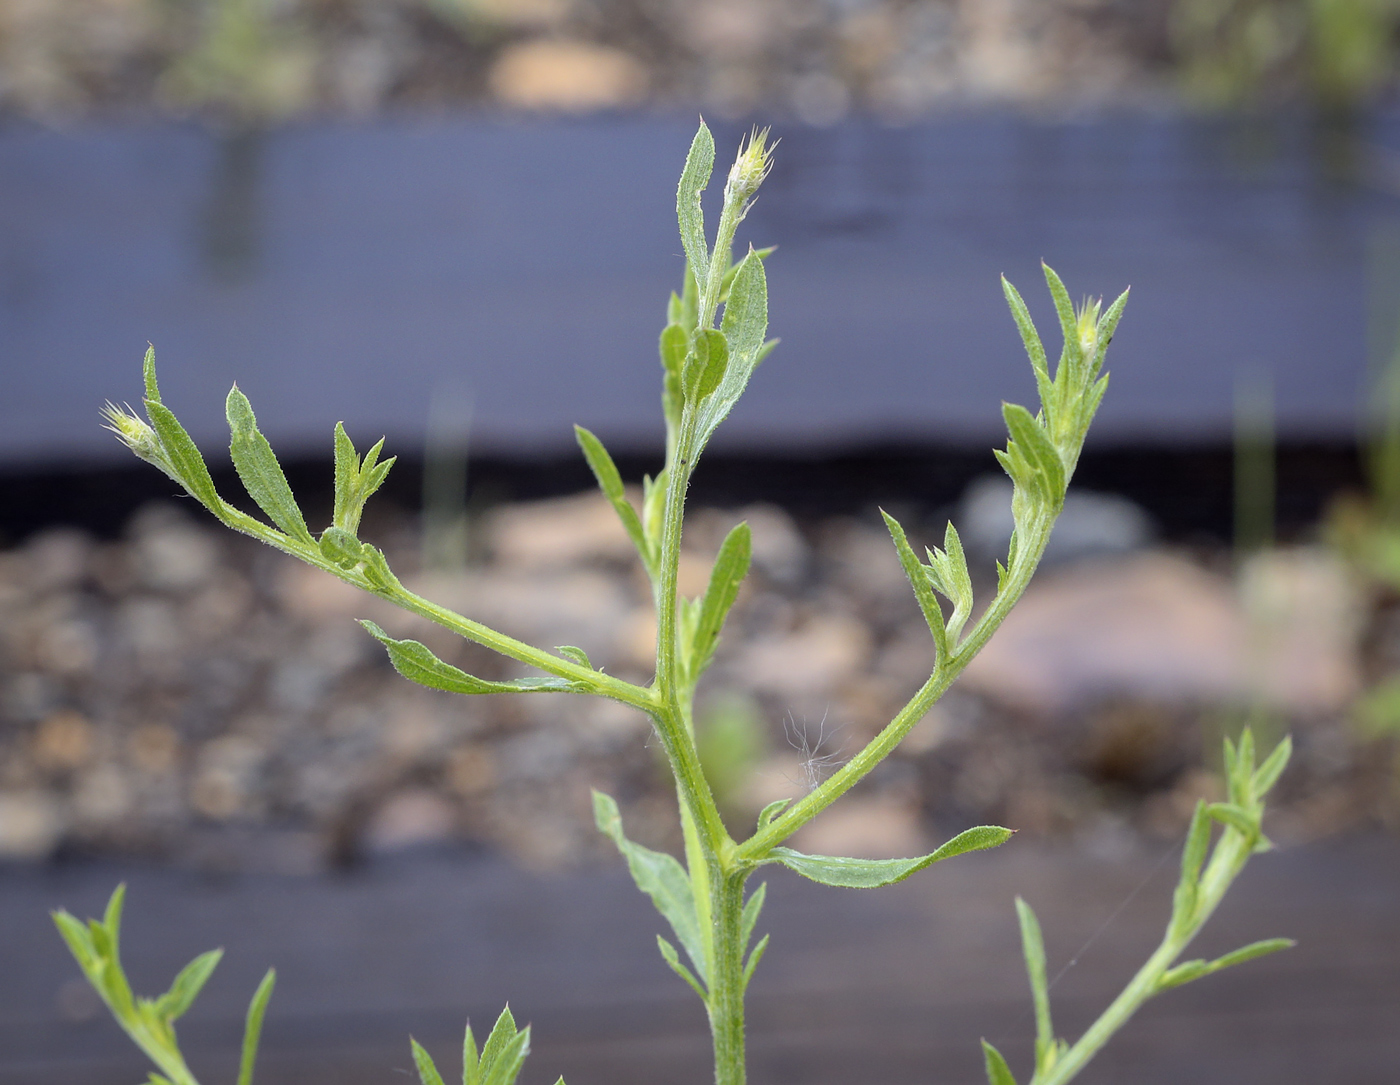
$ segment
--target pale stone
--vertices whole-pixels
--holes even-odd
[[[870,654],[871,638],[865,626],[854,618],[839,614],[816,616],[790,634],[764,638],[748,644],[739,662],[741,672],[752,687],[786,695],[819,695],[834,690],[863,666]]]
[[[635,104],[644,97],[649,77],[645,66],[629,54],[612,47],[580,41],[561,39],[529,41],[504,48],[487,76],[494,95],[506,105],[522,109],[579,112],[618,108]]]
[[[1036,579],[985,648],[970,663],[959,685],[1021,709],[1061,712],[1084,700],[1113,695],[1210,702],[1234,699],[1241,693],[1245,659],[1246,624],[1229,582],[1171,554],[1150,553],[1120,561],[1066,569]]]
[[[161,590],[186,591],[204,584],[217,568],[221,557],[221,547],[211,532],[196,526],[180,511],[166,505],[153,505],[140,511],[131,523],[138,576],[149,587]]]
[[[522,569],[560,568],[595,562],[629,562],[635,559],[635,550],[613,507],[601,493],[595,490],[567,497],[505,506],[490,512],[485,525],[486,540],[498,565]],[[640,493],[628,492],[635,508],[640,505]]]
[[[1019,708],[1060,713],[1088,700],[1118,696],[1207,704],[1263,701],[1285,711],[1313,714],[1342,710],[1358,686],[1354,654],[1360,610],[1355,591],[1334,559],[1322,551],[1302,549],[1276,551],[1256,559],[1245,573],[1240,592],[1229,581],[1170,554],[1158,552],[1057,572],[1038,578],[961,679],[962,686]]]
[[[33,758],[44,769],[68,771],[82,767],[90,760],[93,752],[92,726],[82,714],[71,710],[63,710],[44,719],[36,730],[33,741]]]
[[[37,791],[0,792],[0,858],[33,860],[47,857],[57,846],[63,836],[65,825],[62,809],[56,799],[46,793]]]
[[[365,843],[370,850],[381,852],[447,840],[453,835],[457,813],[450,803],[429,790],[416,788],[400,792],[390,797],[377,809],[366,828]]]
[[[78,821],[95,826],[108,826],[123,819],[131,812],[135,799],[132,787],[124,773],[114,765],[100,764],[83,774],[77,782],[73,795],[73,808]]]

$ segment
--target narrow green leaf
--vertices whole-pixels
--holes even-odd
[[[754,891],[746,902],[741,915],[741,929],[740,944],[741,948],[748,946],[766,898],[766,881]]]
[[[1245,963],[1270,954],[1294,947],[1297,941],[1287,938],[1275,938],[1256,942],[1226,954],[1210,963],[1210,971],[1216,971]]]
[[[980,826],[964,831],[931,854],[917,858],[878,860],[806,855],[784,847],[774,848],[768,861],[778,861],[804,876],[827,885],[852,888],[875,888],[899,882],[934,863],[963,853],[991,848],[1003,843],[1013,835],[1013,830],[992,826]]]
[[[1009,432],[1015,443],[1031,465],[1044,478],[1047,495],[1052,502],[1058,503],[1063,497],[1066,484],[1064,464],[1057,449],[1042,426],[1024,407],[1008,403],[1003,405],[1003,414]]]
[[[217,516],[222,516],[222,504],[204,460],[197,447],[171,411],[158,402],[148,400],[145,404],[147,415],[170,465],[181,485]]]
[[[1253,774],[1251,789],[1256,800],[1261,799],[1271,791],[1290,760],[1292,749],[1291,737],[1286,736],[1274,749]]]
[[[731,354],[744,359],[752,359],[764,345],[767,326],[767,298],[765,269],[759,252],[751,249],[733,270],[732,285],[721,323],[721,329],[728,343]]]
[[[698,283],[707,279],[709,268],[709,248],[705,233],[701,196],[709,181],[713,169],[715,150],[713,138],[707,126],[702,121],[692,143],[678,184],[677,197],[677,216],[682,241],[690,270]]]
[[[620,474],[606,448],[596,436],[586,429],[575,425],[576,439],[602,491],[611,503],[634,546],[646,565],[651,565],[651,547],[637,512],[627,499]]]
[[[1237,805],[1229,803],[1211,803],[1206,808],[1207,815],[1222,824],[1235,829],[1246,837],[1254,836],[1260,831],[1257,819],[1251,816],[1249,812]]]
[[[508,1041],[494,1059],[488,1059],[484,1049],[482,1063],[482,1085],[514,1085],[530,1049],[530,1040],[531,1028],[527,1026]]]
[[[1211,819],[1206,810],[1206,803],[1202,800],[1198,800],[1190,825],[1182,856],[1181,883],[1194,886],[1198,883],[1200,874],[1208,849],[1211,836]]]
[[[143,367],[144,399],[158,405],[161,401],[157,378],[154,346],[149,344],[144,356]]]
[[[611,797],[595,790],[593,794],[595,821],[599,830],[613,841],[622,854],[639,889],[651,897],[656,908],[669,923],[689,957],[700,980],[708,983],[703,943],[690,881],[680,863],[670,855],[650,850],[627,839],[623,832],[617,805]]]
[[[1064,362],[1068,362],[1071,375],[1077,376],[1082,367],[1082,357],[1077,329],[1077,318],[1070,295],[1056,272],[1046,264],[1042,263],[1042,269],[1053,299],[1059,320],[1064,341]],[[1067,374],[1056,372],[1056,380],[1062,379]]]
[[[473,1032],[469,1020],[465,1030],[463,1045],[463,1085],[480,1085],[480,1074],[479,1055]]]
[[[395,640],[372,621],[360,621],[361,625],[386,647],[395,670],[405,678],[433,689],[468,695],[500,693],[582,692],[584,687],[567,679],[552,677],[531,677],[499,682],[474,677],[438,659],[425,645],[413,640]]]
[[[690,985],[703,1002],[709,1003],[707,994],[692,972],[680,961],[676,949],[669,941],[658,935],[657,940],[659,949],[663,958],[670,968],[681,978]]]
[[[260,1037],[267,1006],[276,983],[276,974],[274,969],[269,969],[258,986],[250,1003],[246,1018],[237,1085],[251,1085],[260,1041]]]
[[[745,521],[730,530],[721,546],[713,566],[709,583],[700,605],[693,638],[689,674],[691,680],[697,679],[710,663],[719,642],[720,633],[749,569],[752,547],[751,530]]]
[[[555,648],[560,655],[586,668],[593,669],[588,654],[581,648],[569,644]]]
[[[790,804],[791,798],[782,798],[769,803],[760,811],[757,821],[757,830],[761,832]]]
[[[119,946],[120,930],[126,892],[126,883],[120,883],[111,895],[104,911],[102,925],[110,941],[109,954],[113,957],[119,956]]]
[[[948,633],[951,640],[957,639],[970,615],[974,602],[972,582],[960,536],[950,519],[945,528],[944,550],[940,560],[943,579],[951,590],[949,597],[954,605],[954,611],[947,623]]]
[[[1100,318],[1097,327],[1095,356],[1090,361],[1088,375],[1091,380],[1099,375],[1108,348],[1112,340],[1130,294],[1130,289],[1125,289]]]
[[[984,1063],[989,1085],[1017,1085],[1006,1061],[996,1048],[983,1039],[982,1044],[984,1052]]]
[[[1209,974],[1210,968],[1204,960],[1194,959],[1182,963],[1170,969],[1161,976],[1156,985],[1156,990],[1160,992],[1186,984]]]
[[[480,1061],[482,1074],[487,1075],[513,1040],[518,1036],[518,1031],[508,1003],[495,1022],[482,1047]]]
[[[733,283],[739,268],[743,265],[743,260],[727,269],[722,279],[719,300],[723,303],[727,302],[731,293]],[[751,249],[752,254],[762,260],[766,260],[766,258],[776,251],[777,246],[770,246],[760,249]]]
[[[75,917],[63,909],[51,913],[52,919],[76,961],[86,974],[90,975],[99,967],[100,961],[87,927]]]
[[[743,970],[742,988],[746,989],[758,965],[762,959],[769,944],[770,936],[765,934],[760,940],[749,955]]]
[[[430,1055],[416,1040],[411,1037],[411,1048],[421,1085],[445,1085],[445,1084]]]
[[[360,459],[341,421],[337,422],[334,433],[334,482],[333,525],[344,528],[355,501],[360,475]]]
[[[1043,344],[1026,305],[1018,290],[1002,275],[1003,291],[1033,369],[1042,406],[1049,407],[1053,400],[1053,393],[1046,355]]]
[[[900,562],[913,589],[922,612],[935,643],[939,662],[945,661],[950,653],[944,617],[928,575],[928,569],[920,562],[909,544],[905,531],[896,519],[882,509],[881,514],[896,547]]]
[[[168,1021],[175,1021],[187,1011],[218,964],[223,954],[222,948],[201,954],[188,964],[176,977],[167,993],[157,1001],[157,1012]]]
[[[1042,1067],[1047,1057],[1055,1050],[1055,1040],[1047,984],[1046,958],[1041,928],[1033,910],[1019,895],[1016,902],[1025,962],[1033,997],[1037,1031],[1036,1046],[1037,1067]]]
[[[767,324],[767,286],[763,262],[750,254],[739,265],[722,322],[722,330],[728,344],[730,359],[722,384],[700,410],[698,433],[701,447],[706,442],[743,393],[757,364],[765,354],[765,339]]]
[[[256,419],[249,400],[235,385],[227,396],[226,413],[231,435],[230,452],[237,472],[247,491],[257,504],[282,531],[301,542],[314,545],[315,541],[310,534],[281,467],[269,443],[257,428]]]
[[[1252,804],[1251,786],[1255,767],[1255,742],[1252,728],[1246,726],[1241,733],[1236,753],[1237,755],[1229,781],[1230,802],[1243,806]]]

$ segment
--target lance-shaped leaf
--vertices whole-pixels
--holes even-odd
[[[258,986],[251,1001],[246,1017],[237,1085],[251,1085],[260,1041],[260,1037],[267,1006],[275,986],[276,976],[275,970],[269,969]]]
[[[172,473],[185,489],[217,516],[223,516],[223,506],[203,458],[197,447],[172,412],[160,403],[148,400],[145,404],[146,412]]]
[[[1003,415],[1015,447],[1040,477],[1046,499],[1057,504],[1063,498],[1066,484],[1064,464],[1057,449],[1040,423],[1023,407],[1009,403],[1003,405]]]
[[[1004,293],[1033,369],[1042,406],[1049,412],[1054,409],[1053,393],[1046,355],[1043,344],[1026,305],[1016,288],[1003,276],[1002,281]]]
[[[900,561],[909,580],[936,645],[938,658],[941,662],[947,659],[949,652],[947,632],[940,604],[935,596],[928,569],[917,558],[900,523],[882,509],[881,514],[895,544]]]
[[[1036,1063],[1038,1068],[1045,1069],[1056,1049],[1047,984],[1046,958],[1041,928],[1031,907],[1018,895],[1016,903],[1026,969],[1032,992],[1037,1031],[1036,1044]]]
[[[576,439],[602,491],[612,505],[633,544],[645,565],[650,567],[652,563],[652,549],[637,511],[627,498],[620,474],[607,450],[596,436],[585,428],[575,425]]]
[[[682,373],[682,384],[686,400],[697,403],[710,395],[720,386],[729,363],[729,349],[723,334],[712,328],[700,330],[692,340],[690,352],[685,361]]]
[[[481,1085],[514,1085],[530,1049],[530,1026],[516,1032],[513,1018],[509,1018],[509,1029],[503,1029],[500,1019],[483,1047],[480,1065]]]
[[[770,936],[765,934],[749,955],[743,969],[742,986],[746,990],[757,967],[764,955],[769,944]]]
[[[700,605],[693,634],[689,674],[692,680],[698,678],[712,660],[726,618],[736,599],[743,581],[747,575],[751,558],[751,530],[746,522],[741,522],[728,533],[715,560],[708,586]]]
[[[220,961],[224,951],[220,949],[202,954],[189,963],[176,977],[167,993],[155,1001],[154,1010],[159,1016],[168,1021],[174,1021],[186,1012]]]
[[[1157,983],[1157,990],[1161,991],[1176,987],[1227,968],[1295,946],[1296,942],[1290,939],[1277,938],[1256,942],[1209,962],[1200,959],[1183,962],[1165,973]]]
[[[489,681],[470,675],[440,660],[422,643],[412,640],[396,640],[375,623],[367,620],[359,623],[387,649],[392,665],[405,678],[433,689],[468,695],[502,693],[576,692],[585,688],[567,679],[555,677],[531,677],[505,681]]]
[[[948,520],[945,531],[944,549],[940,551],[930,548],[926,551],[929,561],[927,572],[935,588],[953,603],[954,611],[947,621],[947,630],[950,641],[956,641],[971,613],[974,601],[972,583],[960,537],[952,522]]]
[[[1261,799],[1271,790],[1288,764],[1292,750],[1291,737],[1285,737],[1258,768],[1254,771],[1251,783],[1251,789],[1256,800]]]
[[[702,982],[708,983],[705,955],[690,881],[680,863],[672,856],[650,850],[627,839],[623,832],[617,805],[611,797],[595,790],[593,794],[595,821],[599,830],[611,839],[622,854],[639,889],[650,896],[656,908],[669,923],[690,959],[696,973]]]
[[[227,397],[226,412],[231,435],[230,451],[235,468],[248,493],[275,525],[292,538],[309,545],[315,544],[302,516],[283,471],[269,443],[257,428],[256,419],[249,400],[235,385]]]
[[[1004,1058],[996,1048],[983,1039],[984,1063],[989,1085],[1018,1085]]]
[[[764,806],[757,817],[757,831],[762,832],[791,802],[791,798],[781,798],[773,801]]]
[[[746,902],[741,914],[741,931],[740,944],[741,948],[748,946],[766,898],[766,881],[754,891]]]
[[[854,888],[876,888],[898,882],[939,861],[969,852],[987,849],[1000,845],[1013,835],[1013,830],[994,826],[980,826],[966,830],[929,855],[914,858],[879,860],[807,855],[784,847],[775,847],[766,861],[780,862],[803,876],[830,886]]]
[[[710,259],[700,195],[708,184],[713,168],[715,153],[715,145],[709,129],[702,121],[690,148],[677,188],[677,215],[680,232],[689,267],[698,283],[703,283],[708,277]]]
[[[720,328],[728,345],[729,361],[723,380],[712,397],[703,404],[699,412],[698,437],[701,448],[742,394],[764,351],[767,322],[767,289],[763,261],[752,250],[738,265]]]
[[[662,936],[657,935],[658,947],[664,960],[671,969],[694,990],[701,1000],[708,1004],[708,996],[703,987],[691,971],[681,962],[674,946]]]
[[[412,1056],[422,1085],[445,1085],[443,1079],[430,1055],[415,1039],[410,1037]]]
[[[1258,819],[1239,806],[1229,803],[1211,803],[1206,808],[1207,815],[1222,824],[1231,827],[1247,837],[1256,835],[1260,828]]]

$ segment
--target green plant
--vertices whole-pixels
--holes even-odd
[[[1010,403],[1002,407],[1011,440],[996,456],[1013,481],[1015,530],[993,597],[975,620],[972,583],[957,533],[950,523],[942,547],[918,556],[894,517],[884,519],[931,633],[930,677],[874,739],[798,801],[780,800],[761,810],[754,833],[737,839],[727,829],[701,761],[694,726],[694,697],[750,565],[749,526],[735,525],[720,547],[706,592],[697,599],[678,598],[677,581],[686,492],[699,456],[775,342],[767,339],[766,249],[731,261],[732,238],[771,165],[765,131],[744,142],[728,175],[714,244],[708,242],[700,201],[713,169],[714,141],[703,124],[692,144],[678,187],[677,212],[686,259],[683,289],[671,296],[660,342],[667,463],[656,479],[645,478],[640,509],[631,504],[613,460],[593,433],[577,428],[579,446],[632,541],[653,588],[659,628],[654,682],[644,687],[600,672],[580,646],[540,649],[438,606],[403,587],[379,550],[356,537],[362,508],[394,462],[379,460],[382,441],[361,458],[341,425],[335,430],[335,500],[332,524],[317,536],[310,531],[247,400],[235,386],[226,399],[233,461],[247,492],[271,522],[270,526],[222,500],[197,448],[160,397],[152,351],[144,363],[146,420],[109,405],[108,424],[137,455],[165,471],[223,523],[544,674],[503,681],[482,680],[445,663],[416,641],[394,639],[373,623],[363,622],[403,676],[433,688],[467,695],[566,692],[609,697],[649,715],[677,784],[686,863],[628,840],[614,799],[594,793],[597,826],[617,845],[640,889],[651,897],[681,945],[658,939],[664,961],[700,996],[710,1020],[718,1085],[740,1085],[745,1080],[744,993],[769,941],[753,941],[766,892],[763,884],[746,897],[747,880],[764,865],[779,864],[830,887],[873,888],[898,882],[944,859],[1002,844],[1013,831],[992,825],[969,828],[927,856],[881,860],[802,854],[783,843],[869,773],[925,715],[998,627],[1027,586],[1044,550],[1107,380],[1102,363],[1128,295],[1103,310],[1097,300],[1075,308],[1058,276],[1044,269],[1064,340],[1053,371],[1022,298],[1007,281],[1003,289],[1030,360],[1042,403],[1038,414]],[[1289,755],[1285,744],[1256,772],[1248,735],[1231,757],[1231,801],[1197,810],[1172,926],[1162,948],[1086,1037],[1067,1050],[1052,1038],[1034,919],[1024,919],[1041,1034],[1036,1081],[1067,1081],[1147,995],[1232,963],[1235,958],[1167,970],[1262,841],[1262,799]],[[510,1025],[488,1043],[481,1070],[469,1032],[465,1081],[509,1085],[529,1042]],[[122,991],[114,921],[109,932],[72,945],[103,996]],[[168,1027],[160,1044],[147,1047],[148,1015],[125,998],[107,998],[115,1013],[168,1075],[186,1074]],[[989,1072],[996,1085],[1012,1080],[1000,1056],[988,1053]],[[1213,820],[1226,826],[1209,863],[1201,872]],[[424,1085],[441,1081],[429,1059],[414,1048]],[[65,934],[81,929],[70,917],[58,917]]]

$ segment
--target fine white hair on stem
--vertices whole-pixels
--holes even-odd
[[[831,769],[839,763],[844,752],[844,746],[828,752],[822,753],[829,739],[834,739],[840,728],[834,729],[830,735],[827,731],[828,707],[818,724],[815,740],[811,736],[809,724],[805,720],[799,723],[792,712],[788,713],[783,722],[785,736],[790,746],[797,751],[801,759],[802,779],[788,782],[804,787],[809,793],[819,787]]]

